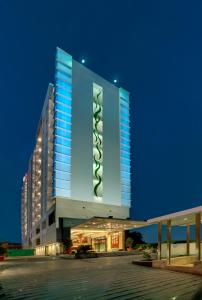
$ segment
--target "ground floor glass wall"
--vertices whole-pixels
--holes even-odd
[[[113,251],[124,250],[124,243],[125,245],[124,238],[124,234],[122,231],[120,232],[96,231],[84,230],[76,230],[72,229],[71,232],[71,236],[73,244],[73,249],[77,250],[75,249],[80,245],[91,245],[93,250],[96,252],[109,252]]]

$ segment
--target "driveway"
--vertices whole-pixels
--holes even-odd
[[[96,299],[119,299],[164,300],[168,299],[177,300],[191,300],[192,296],[202,284],[202,277],[194,275],[179,273],[166,270],[155,269],[133,265],[131,262],[135,256],[128,256],[124,257],[111,257],[83,260],[69,260],[65,259],[37,260],[29,262],[22,261],[14,262],[10,262],[2,266],[2,270],[0,274],[0,299],[63,299],[70,300],[83,299],[87,300]]]

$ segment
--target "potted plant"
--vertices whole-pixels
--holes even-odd
[[[71,254],[72,252],[72,248],[73,244],[71,239],[69,238],[65,239],[63,242],[64,250],[65,254]]]
[[[147,251],[143,251],[142,260],[136,260],[135,262],[135,259],[132,263],[136,265],[140,265],[143,266],[152,267],[152,258],[149,252]]]
[[[0,247],[0,261],[4,261],[5,257],[7,253],[7,249],[3,247]]]
[[[145,251],[143,253],[143,259],[146,261],[151,261],[152,259],[151,254],[149,252]]]
[[[132,251],[133,239],[134,238],[128,237],[126,240],[126,245],[127,251]]]

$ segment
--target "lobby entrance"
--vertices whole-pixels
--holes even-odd
[[[107,238],[104,236],[96,238],[94,240],[94,251],[97,252],[107,252]]]
[[[75,226],[71,228],[71,237],[73,244],[73,248],[75,249],[81,245],[91,245],[93,251],[98,252],[108,252],[125,250],[125,232],[130,229],[143,226],[144,222],[140,222],[128,220],[108,218],[94,217],[81,224]]]

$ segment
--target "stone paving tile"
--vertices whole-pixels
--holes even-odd
[[[131,262],[135,257],[126,256],[128,257],[111,257],[83,260],[56,260],[14,263],[10,263],[8,268],[5,264],[0,275],[0,299],[39,300],[64,300],[111,300],[115,299],[126,300],[138,299],[145,300],[191,300],[193,295],[202,284],[202,277],[194,275],[181,273],[165,270],[155,269],[133,265]]]

